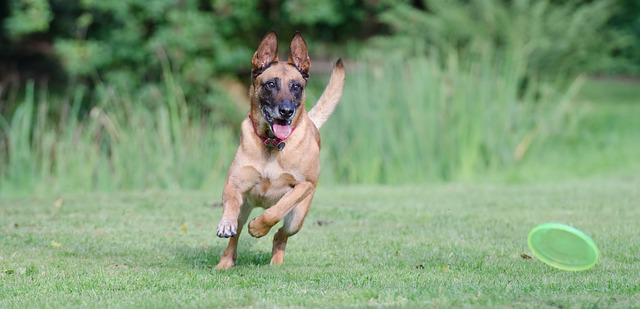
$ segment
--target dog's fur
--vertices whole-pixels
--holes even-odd
[[[251,109],[246,119],[242,122],[240,144],[230,168],[223,194],[223,214],[217,229],[218,237],[230,238],[216,269],[227,269],[234,266],[237,254],[238,237],[253,207],[260,207],[266,210],[248,224],[249,233],[256,238],[266,235],[275,224],[284,219],[283,225],[274,235],[271,264],[278,265],[283,263],[287,239],[299,231],[308,212],[316,187],[320,170],[319,164],[320,140],[319,129],[332,113],[342,94],[345,74],[341,60],[336,61],[329,83],[315,106],[307,113],[304,106],[305,96],[304,89],[307,81],[310,64],[306,42],[298,32],[291,41],[290,54],[287,61],[279,61],[277,54],[277,36],[271,31],[262,40],[252,59],[252,84],[250,88]],[[292,129],[283,139],[277,138],[277,146],[267,144],[266,139],[278,136],[275,124]]]

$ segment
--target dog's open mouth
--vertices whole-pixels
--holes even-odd
[[[284,139],[288,138],[292,131],[291,125],[289,124],[282,124],[274,123],[271,125],[271,129],[273,133],[277,138],[281,140],[286,140]]]
[[[271,132],[274,136],[280,140],[284,140],[289,137],[293,130],[291,125],[292,119],[282,119],[278,117],[273,116],[274,113],[264,104],[262,107],[262,112],[264,119],[270,126]]]

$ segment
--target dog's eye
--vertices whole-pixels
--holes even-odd
[[[291,91],[294,92],[298,92],[302,90],[302,86],[299,84],[295,83],[291,85]]]
[[[273,81],[267,81],[263,86],[267,89],[274,89],[276,86],[275,82]]]

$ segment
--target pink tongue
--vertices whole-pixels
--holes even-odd
[[[287,138],[291,133],[291,126],[289,125],[285,125],[273,124],[272,127],[273,132],[275,136],[279,139],[283,140]]]

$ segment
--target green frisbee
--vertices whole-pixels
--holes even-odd
[[[599,251],[594,241],[587,235],[583,232],[573,227],[558,223],[546,223],[537,226],[531,230],[528,236],[528,245],[534,256],[546,264],[559,269],[567,271],[583,271],[591,268],[597,263],[599,256]]]

